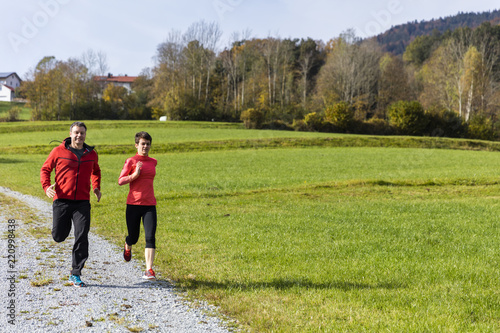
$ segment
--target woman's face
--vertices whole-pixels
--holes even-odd
[[[151,147],[151,142],[142,138],[141,138],[138,143],[135,144],[136,150],[137,148],[137,153],[142,156],[148,156],[149,151]]]

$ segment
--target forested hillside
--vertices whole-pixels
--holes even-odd
[[[479,26],[484,22],[489,22],[493,25],[500,24],[500,10],[494,10],[492,11],[477,13],[459,13],[456,15],[443,18],[434,19],[429,21],[415,21],[393,27],[385,32],[375,37],[377,41],[382,47],[383,50],[398,55],[403,54],[409,44],[418,36],[429,35],[455,30],[461,27],[466,27],[475,28]]]

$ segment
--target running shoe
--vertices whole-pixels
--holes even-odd
[[[142,278],[148,280],[154,280],[156,279],[155,272],[151,269],[147,270],[146,270],[143,275]]]
[[[69,278],[69,282],[75,287],[86,287],[86,284],[83,282],[81,280],[79,275],[71,275]]]
[[[130,250],[126,250],[126,247],[124,246],[123,256],[125,261],[130,261],[132,256],[131,249]]]

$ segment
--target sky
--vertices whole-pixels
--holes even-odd
[[[218,44],[219,51],[228,47],[235,33],[242,35],[247,31],[255,38],[277,37],[286,38],[311,38],[327,42],[349,29],[354,29],[357,36],[364,38],[379,34],[397,25],[413,21],[428,20],[455,15],[459,12],[480,12],[500,9],[498,0],[355,0],[348,1],[316,0],[155,0],[31,0],[11,1],[3,0],[0,6],[0,72],[15,72],[24,80],[28,71],[36,67],[37,63],[46,56],[53,56],[58,60],[79,59],[89,50],[105,54],[110,74],[136,76],[144,69],[155,67],[154,58],[158,45],[165,41],[171,31],[185,32],[192,24],[202,21],[218,24],[223,34]]]

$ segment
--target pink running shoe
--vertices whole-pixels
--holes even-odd
[[[151,269],[147,270],[146,270],[143,275],[142,278],[148,280],[154,280],[156,279],[155,272]]]

